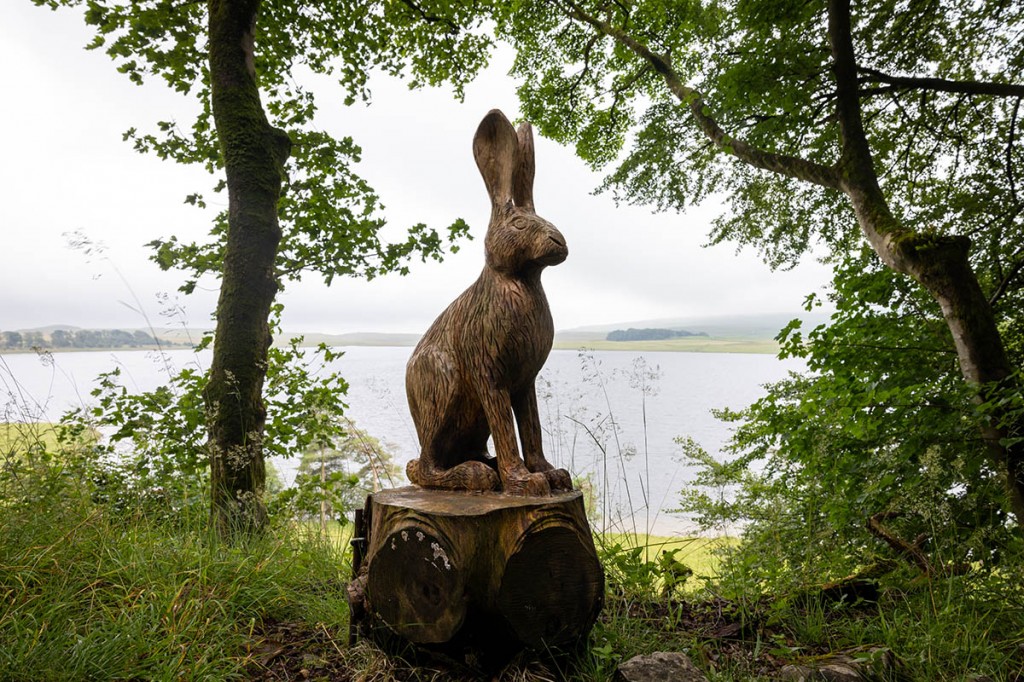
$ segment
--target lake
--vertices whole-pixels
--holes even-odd
[[[716,457],[729,438],[729,426],[712,417],[713,408],[742,408],[764,394],[763,386],[804,368],[799,360],[779,360],[772,355],[662,352],[596,351],[584,353],[554,349],[538,379],[538,399],[548,460],[593,483],[603,525],[668,534],[687,531],[687,521],[662,511],[676,505],[679,492],[692,477],[692,471],[679,462],[680,447],[673,441],[680,436],[690,436]],[[162,355],[148,351],[70,352],[41,357],[31,354],[0,355],[0,421],[17,421],[29,418],[52,421],[71,408],[87,405],[96,375],[120,366],[124,385],[131,391],[151,390],[166,380],[168,367],[209,366],[209,351],[171,350]],[[335,368],[349,381],[348,416],[371,435],[389,444],[397,462],[403,463],[418,455],[418,446],[404,391],[404,369],[412,347],[348,347]],[[297,459],[274,462],[287,484],[294,479]]]

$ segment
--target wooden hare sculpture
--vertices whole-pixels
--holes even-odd
[[[555,468],[544,458],[534,379],[550,353],[553,337],[553,322],[540,279],[543,268],[563,262],[569,253],[563,236],[553,225],[536,215],[532,198],[535,165],[532,129],[526,122],[516,131],[501,111],[491,110],[480,123],[473,140],[473,153],[491,199],[491,216],[485,240],[486,262],[480,277],[439,316],[418,344],[406,367],[406,391],[421,448],[421,456],[407,465],[409,481],[424,487],[469,490],[500,490],[517,495],[545,495],[554,490],[572,490],[569,472]],[[487,455],[487,440],[493,434],[496,458]],[[524,455],[520,460],[516,434],[516,422]]]

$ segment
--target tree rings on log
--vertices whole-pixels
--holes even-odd
[[[541,649],[546,646],[570,643],[580,638],[593,622],[595,602],[600,599],[599,591],[603,589],[603,574],[598,561],[579,561],[587,552],[577,533],[566,527],[557,526],[526,533],[506,563],[497,600],[500,611],[510,624],[518,639],[533,648]]]
[[[464,573],[460,571],[452,543],[438,537],[442,533],[430,532],[426,524],[410,522],[403,528],[391,531],[377,547],[372,559],[372,569],[368,573],[367,593],[373,596],[373,607],[376,614],[398,634],[415,643],[441,643],[449,641],[463,624],[465,616],[465,600],[457,596],[465,594]]]
[[[597,617],[603,601],[604,580],[579,491],[535,497],[405,487],[370,495],[358,534],[366,554],[349,594],[354,595],[353,613],[367,622],[358,624],[364,633],[380,629],[419,645],[452,645],[486,651],[529,648],[546,650],[570,647],[585,638]]]

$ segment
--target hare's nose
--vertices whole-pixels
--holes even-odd
[[[549,239],[561,247],[565,248],[566,244],[564,238],[560,235],[553,234],[549,234]]]

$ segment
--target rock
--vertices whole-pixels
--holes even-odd
[[[795,682],[863,682],[867,680],[892,680],[899,674],[897,658],[887,649],[881,648],[871,648],[838,653],[800,664],[785,665],[780,672],[780,679]]]
[[[829,663],[831,664],[810,666],[804,665],[787,665],[780,670],[781,679],[796,682],[863,682],[864,678],[855,667],[844,663]]]
[[[651,654],[637,656],[623,663],[619,666],[616,679],[620,682],[707,682],[707,678],[690,660],[685,654],[674,652],[656,652]]]

